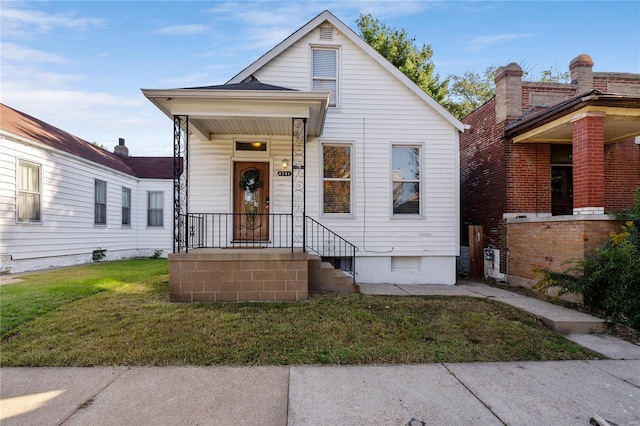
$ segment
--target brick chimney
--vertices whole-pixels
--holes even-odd
[[[516,63],[511,63],[506,66],[497,69],[494,80],[495,84],[496,108],[496,122],[499,123],[509,119],[514,119],[522,115],[522,78],[523,72],[521,67]]]
[[[117,146],[114,147],[114,153],[119,156],[125,158],[129,156],[129,151],[127,147],[125,145],[125,139],[123,138],[119,138],[119,142]]]
[[[587,92],[593,89],[593,75],[592,68],[594,64],[590,56],[586,54],[581,54],[575,58],[570,62],[569,67],[571,74],[571,84],[578,84],[577,93],[580,94]]]

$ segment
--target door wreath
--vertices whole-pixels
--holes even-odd
[[[258,210],[259,200],[257,194],[258,189],[263,185],[262,181],[260,181],[260,175],[258,170],[254,169],[250,169],[243,173],[240,179],[239,184],[240,188],[245,191],[244,200],[245,211],[247,219],[247,226],[254,227]]]

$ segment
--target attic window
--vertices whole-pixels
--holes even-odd
[[[320,27],[320,40],[326,40],[331,41],[333,38],[333,27],[329,26],[322,26],[324,27]]]
[[[329,107],[337,107],[338,103],[338,68],[338,49],[332,48],[312,48],[312,91],[324,91],[331,92]]]

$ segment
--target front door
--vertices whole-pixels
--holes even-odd
[[[551,205],[552,215],[573,215],[573,192],[572,145],[551,145]]]
[[[269,241],[269,218],[268,214],[269,202],[269,163],[263,162],[234,162],[233,188],[234,220],[234,241],[242,242]]]

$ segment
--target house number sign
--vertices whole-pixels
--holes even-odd
[[[282,176],[284,177],[288,176],[292,176],[292,171],[278,171],[277,174],[278,176]]]

